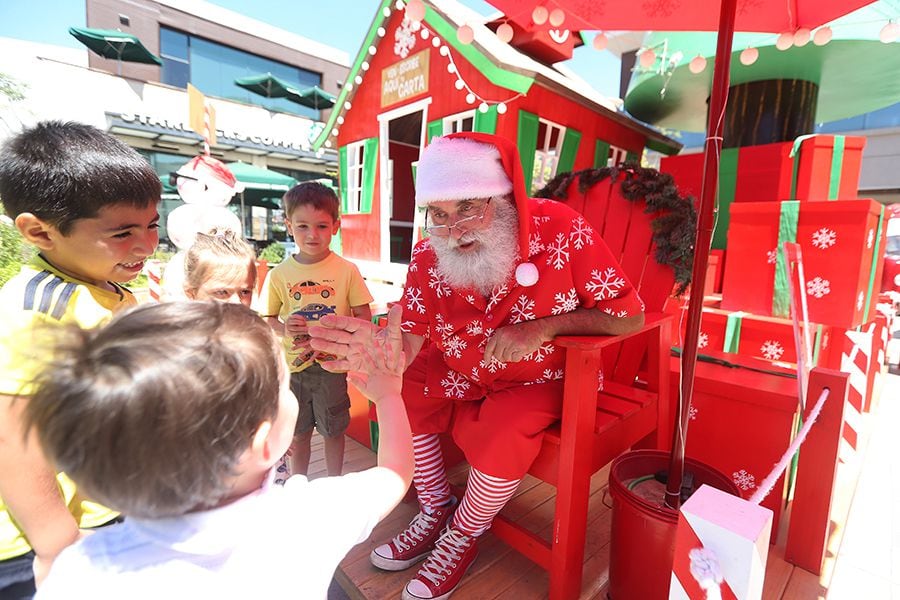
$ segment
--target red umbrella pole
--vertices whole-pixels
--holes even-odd
[[[674,510],[679,510],[684,466],[684,455],[693,385],[703,299],[703,287],[714,223],[720,158],[724,125],[724,115],[729,85],[731,51],[735,22],[736,0],[721,0],[718,34],[704,154],[704,168],[700,198],[698,227],[694,247],[694,257],[686,334],[683,346],[681,372],[681,400],[677,406],[672,449],[665,496],[665,505]]]

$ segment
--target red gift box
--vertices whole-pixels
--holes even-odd
[[[816,201],[857,198],[862,156],[866,138],[858,136],[811,135],[798,138],[795,142],[793,151],[795,164],[793,165],[796,176],[792,191],[786,198],[799,200]]]
[[[809,321],[849,329],[873,320],[876,301],[874,283],[880,279],[883,262],[880,257],[883,252],[883,206],[872,200],[824,202],[768,202],[733,204],[728,242],[729,258],[724,273],[722,308],[728,310],[741,310],[756,314],[786,317],[788,305],[783,293],[776,299],[776,270],[779,242],[795,241],[801,246],[805,276]],[[780,224],[790,222],[783,216],[796,210],[795,228],[788,227],[779,237]]]

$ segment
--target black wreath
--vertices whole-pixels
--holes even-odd
[[[580,192],[584,193],[592,186],[608,178],[618,181],[621,174],[620,188],[623,196],[631,201],[645,200],[646,204],[645,213],[657,215],[651,221],[657,262],[673,268],[677,285],[676,295],[682,295],[691,280],[697,219],[693,197],[680,195],[671,175],[649,168],[645,168],[633,163],[626,163],[616,167],[595,168],[560,174],[555,177],[536,193],[535,197],[558,200],[565,199],[567,191],[573,181],[578,178]]]

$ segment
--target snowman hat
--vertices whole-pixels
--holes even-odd
[[[539,278],[536,266],[528,261],[531,223],[528,198],[518,152],[515,145],[504,138],[489,134],[470,132],[461,132],[441,137],[434,138],[421,154],[416,170],[416,206],[425,206],[438,201],[455,201],[476,198],[487,198],[512,194],[518,214],[520,263],[516,269],[516,281],[523,286],[533,286]]]
[[[236,188],[237,181],[232,172],[220,160],[204,155],[197,155],[179,168],[176,174],[180,176],[185,176],[197,179],[201,176],[207,176],[219,181],[229,187]]]

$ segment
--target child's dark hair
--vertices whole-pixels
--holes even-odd
[[[274,420],[278,411],[283,355],[270,328],[260,317],[241,304],[187,301],[142,305],[115,316],[105,327],[86,331],[74,327],[45,332],[56,340],[54,358],[38,379],[36,392],[27,402],[25,421],[27,429],[35,428],[46,455],[75,481],[88,497],[130,516],[150,518],[173,516],[216,504],[228,495],[237,464],[263,421]]]
[[[121,141],[94,127],[74,122],[46,121],[26,130],[7,141],[0,152],[0,198],[8,215],[14,219],[21,213],[31,213],[41,220],[54,226],[64,235],[68,234],[76,220],[96,217],[102,207],[117,204],[144,207],[161,199],[161,183],[159,177],[145,158]]]
[[[283,204],[286,217],[290,218],[293,212],[298,206],[307,205],[327,213],[336,221],[340,218],[339,201],[333,189],[319,182],[309,181],[297,185],[290,189],[283,197]]]

